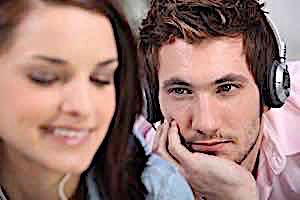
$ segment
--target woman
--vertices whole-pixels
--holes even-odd
[[[2,76],[0,80],[0,161],[0,199],[44,199],[144,199],[145,191],[140,179],[146,159],[140,146],[133,140],[128,140],[137,113],[140,113],[142,98],[136,58],[135,46],[127,25],[109,2],[86,0],[82,1],[62,0],[11,0],[0,2],[0,72]]]

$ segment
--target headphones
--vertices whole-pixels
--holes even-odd
[[[289,97],[290,93],[290,76],[288,71],[288,67],[286,63],[286,44],[281,38],[278,30],[268,14],[264,14],[276,38],[279,54],[279,60],[274,60],[272,66],[267,68],[267,70],[263,86],[262,92],[263,100],[265,105],[271,108],[279,108],[284,105],[285,100]]]

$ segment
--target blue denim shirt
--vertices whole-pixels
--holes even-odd
[[[147,154],[150,156],[145,168],[142,174],[142,180],[148,192],[146,200],[194,200],[193,194],[188,184],[182,175],[178,171],[175,166],[155,154],[151,154],[148,146],[143,138],[139,134],[135,134],[145,149]],[[100,192],[99,194],[95,181],[96,182],[92,172],[90,172],[87,177],[86,181],[88,190],[88,199],[91,200],[105,200],[99,196]]]
[[[168,162],[162,159],[158,155],[152,154],[147,163],[147,165],[142,175],[142,180],[148,192],[146,200],[194,200],[193,194],[189,186],[183,177],[181,176],[176,168]],[[99,196],[99,193],[93,176],[89,174],[86,181],[88,190],[88,199],[91,200],[105,200]]]
[[[145,150],[146,154],[150,156],[142,175],[142,180],[148,192],[148,196],[147,196],[146,200],[194,200],[194,197],[190,187],[185,179],[179,172],[174,165],[155,154],[151,153],[151,149],[141,133],[141,127],[135,126],[133,130],[135,136],[138,138]],[[139,125],[138,121],[136,124]]]
[[[149,193],[146,200],[194,200],[193,194],[188,184],[184,178],[179,173],[175,166],[171,165],[168,161],[161,159],[158,155],[152,154],[150,157],[146,167],[142,175],[142,180]]]

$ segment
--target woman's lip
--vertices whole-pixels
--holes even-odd
[[[50,139],[53,141],[55,141],[55,143],[68,145],[70,146],[74,146],[82,144],[86,142],[91,136],[91,132],[85,131],[82,133],[77,133],[80,135],[74,136],[63,135],[55,134],[54,129],[42,129],[42,131],[46,134],[46,138]]]
[[[55,124],[57,125],[44,125],[40,127],[40,130],[45,134],[46,138],[48,138],[55,142],[55,143],[68,145],[70,146],[74,146],[82,144],[88,141],[89,137],[90,139],[92,134],[96,131],[96,128],[91,128],[91,126],[78,126],[66,124],[62,125]],[[73,134],[69,133],[69,135],[65,133],[63,134],[57,133],[54,131],[69,131],[73,132]],[[74,133],[78,133],[76,134],[74,136]],[[56,130],[59,129],[61,130]]]

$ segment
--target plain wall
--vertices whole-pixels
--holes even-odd
[[[272,19],[278,28],[282,38],[286,41],[287,45],[287,54],[288,60],[300,60],[300,21],[299,23],[300,17],[300,0],[265,0],[266,8],[270,13]]]

